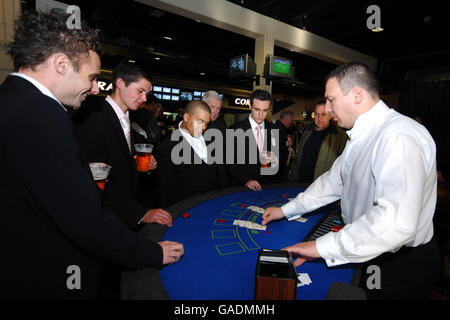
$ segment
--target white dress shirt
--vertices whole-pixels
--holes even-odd
[[[34,85],[41,93],[53,99],[59,103],[66,112],[67,110],[57,99],[51,92],[49,89],[39,82],[31,77],[22,73],[17,72],[13,72],[12,74],[11,72],[11,76],[15,76],[20,77],[28,81]]]
[[[266,138],[265,128],[265,124],[264,120],[261,124],[258,125],[253,119],[250,114],[249,119],[249,120],[255,139],[255,141],[258,141],[257,135],[257,131],[256,127],[259,126],[261,127],[262,141],[262,146],[264,146],[265,136]]]
[[[130,121],[129,114],[128,110],[124,113],[120,107],[111,97],[112,96],[107,96],[105,99],[111,106],[115,112],[118,118],[125,136],[128,146],[131,152],[131,126]]]
[[[193,137],[189,132],[184,129],[181,128],[181,123],[182,125],[183,121],[180,121],[178,128],[184,137],[193,149],[196,154],[206,163],[207,163],[207,149],[205,140],[203,136],[204,135],[201,135],[197,138]]]
[[[436,152],[435,143],[426,129],[414,120],[400,114],[394,110],[388,108],[381,99],[373,108],[358,117],[352,129],[346,132],[350,138],[342,154],[335,162],[330,170],[318,178],[305,192],[301,193],[292,201],[282,207],[284,215],[291,220],[341,198],[342,215],[346,226],[338,232],[331,232],[317,239],[316,244],[319,253],[329,267],[352,262],[358,263],[368,261],[385,252],[395,252],[403,246],[415,247],[430,241],[433,235],[433,218],[437,197]]]

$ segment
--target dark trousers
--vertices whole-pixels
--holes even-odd
[[[395,253],[385,253],[374,259],[364,264],[361,276],[360,287],[366,291],[368,301],[369,300],[381,299],[386,300],[415,300],[426,299],[436,283],[440,270],[442,261],[440,253],[434,237],[430,242],[416,247],[403,247]],[[373,284],[375,272],[373,266],[379,267],[380,285],[380,289],[374,288],[370,289],[367,284]]]

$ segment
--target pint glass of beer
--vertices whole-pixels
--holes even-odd
[[[265,151],[260,153],[260,159],[261,167],[264,168],[269,168],[271,165],[272,160],[271,153]]]
[[[89,163],[90,168],[95,181],[98,186],[101,190],[104,190],[106,184],[106,180],[109,174],[109,172],[111,168],[112,167],[104,163]]]
[[[135,144],[134,146],[136,151],[136,155],[137,171],[142,172],[148,172],[150,167],[151,155],[153,149],[153,145],[149,144]]]

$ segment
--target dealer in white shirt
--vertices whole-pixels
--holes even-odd
[[[339,67],[327,77],[325,93],[326,109],[339,126],[348,129],[347,133],[350,138],[341,156],[336,160],[331,169],[322,175],[294,200],[279,208],[272,207],[265,210],[262,225],[283,218],[291,220],[340,199],[342,216],[346,226],[338,232],[331,232],[313,241],[295,244],[284,249],[299,257],[294,262],[296,267],[308,260],[323,258],[329,267],[350,263],[374,262],[382,264],[381,272],[382,288],[376,292],[365,289],[369,298],[422,298],[431,289],[439,271],[440,261],[438,249],[433,239],[433,218],[437,196],[436,155],[435,143],[429,133],[422,125],[388,107],[379,97],[379,86],[375,75],[364,64],[350,63]],[[404,273],[405,268],[411,274],[411,278]],[[383,269],[385,263],[393,270]]]

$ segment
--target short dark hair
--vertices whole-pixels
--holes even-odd
[[[268,101],[272,102],[272,97],[270,93],[268,91],[260,89],[256,89],[258,90],[253,91],[250,97],[250,106],[253,106],[253,102],[255,98],[256,99],[262,101]]]
[[[112,74],[112,78],[113,90],[115,90],[116,86],[116,81],[119,77],[123,80],[126,86],[134,82],[137,82],[141,77],[151,82],[152,81],[151,76],[148,70],[141,65],[135,62],[135,60],[127,58],[121,61],[114,69]]]
[[[200,109],[210,114],[211,114],[211,111],[209,107],[204,101],[200,100],[193,100],[186,105],[185,109],[185,113],[191,115],[195,113]]]
[[[69,29],[66,23],[70,15],[56,12],[46,13],[31,11],[24,11],[15,24],[15,32],[13,41],[8,44],[8,49],[7,53],[11,56],[14,64],[14,70],[17,71],[21,68],[30,68],[34,70],[36,66],[44,62],[50,55],[60,52],[66,54],[72,62],[75,71],[79,70],[81,60],[89,56],[89,50],[93,50],[100,55],[100,46],[95,31],[82,22],[81,29]]]
[[[321,105],[326,105],[326,99],[322,97],[320,98],[318,98],[315,102],[314,106]]]
[[[358,86],[364,89],[373,95],[374,97],[379,95],[379,83],[377,78],[374,72],[366,65],[362,63],[356,62],[351,62],[338,67],[329,74],[326,79],[325,83],[327,83],[329,79],[336,78],[342,91],[345,96],[356,86]]]

